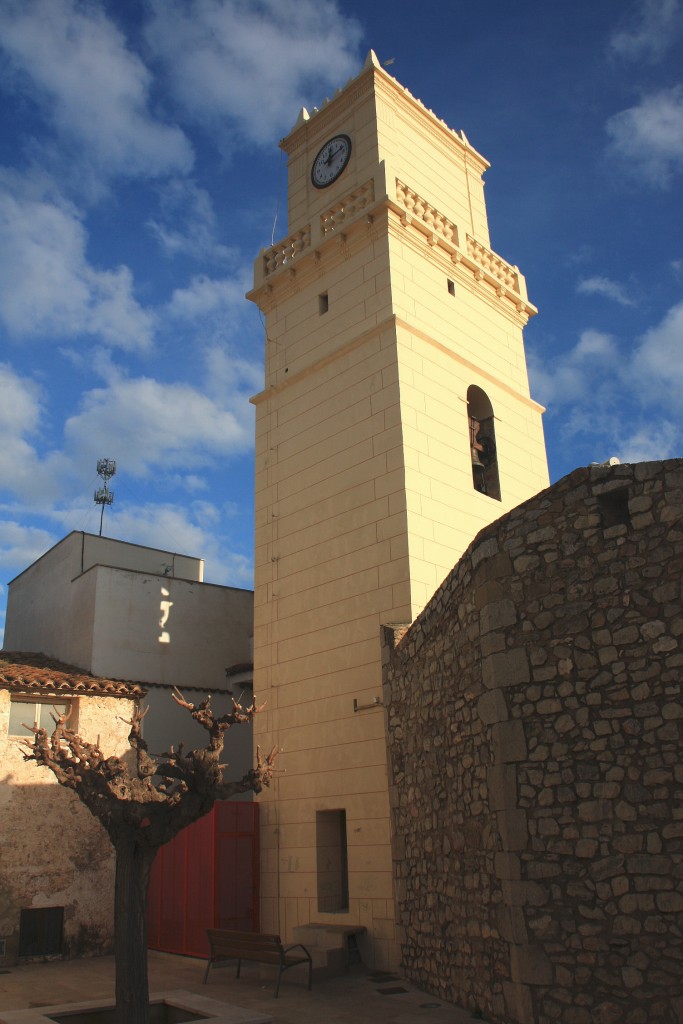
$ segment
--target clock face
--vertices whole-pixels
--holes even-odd
[[[311,179],[314,186],[321,189],[330,185],[341,175],[349,160],[351,153],[351,139],[346,135],[337,135],[331,139],[321,148],[314,161],[311,172]]]

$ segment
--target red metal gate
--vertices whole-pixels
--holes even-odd
[[[259,806],[256,802],[219,801],[210,813],[185,829],[159,850],[152,869],[148,894],[147,923],[149,947],[163,951],[208,958],[209,952],[205,929],[212,927],[259,931]]]

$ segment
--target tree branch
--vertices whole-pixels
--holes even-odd
[[[156,759],[149,755],[148,746],[142,735],[142,723],[149,710],[149,705],[142,711],[138,700],[136,701],[131,721],[122,719],[132,727],[128,737],[131,748],[135,750],[137,774],[139,779],[148,779],[156,773],[157,763]]]
[[[277,747],[273,747],[268,755],[264,759],[257,745],[256,757],[257,761],[256,767],[249,770],[241,780],[230,782],[222,782],[218,788],[218,799],[227,799],[236,794],[249,791],[260,793],[264,786],[269,787],[275,770],[275,760],[280,752]]]
[[[33,728],[33,738],[24,757],[50,769],[61,784],[73,790],[105,827],[115,846],[127,836],[148,848],[155,848],[170,839],[182,828],[210,810],[216,799],[224,799],[246,791],[259,792],[271,782],[278,752],[276,747],[264,758],[257,749],[256,765],[237,782],[223,782],[224,767],[220,760],[226,730],[233,725],[251,721],[262,708],[253,703],[246,710],[234,699],[231,711],[221,716],[213,714],[210,696],[195,707],[176,689],[173,696],[209,734],[208,746],[186,751],[182,743],[157,757],[151,756],[142,734],[142,723],[147,712],[136,703],[130,721],[129,743],[136,756],[132,767],[124,757],[112,756],[106,759],[99,745],[90,743],[66,726],[67,714],[54,716],[55,726],[51,737],[45,729]]]

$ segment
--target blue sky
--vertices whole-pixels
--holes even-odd
[[[312,108],[359,70],[371,46],[395,77],[490,160],[486,191],[493,249],[525,272],[531,300],[541,309],[526,331],[533,396],[548,406],[544,424],[553,481],[580,465],[618,455],[624,462],[683,455],[683,3],[679,0],[527,0],[520,4],[424,0],[418,5],[386,0],[64,0],[0,0],[0,602],[4,608],[7,582],[69,531],[99,529],[99,512],[92,502],[98,457],[116,458],[115,504],[104,516],[107,535],[205,557],[207,580],[248,588],[252,581],[253,410],[247,398],[262,388],[263,328],[257,308],[244,300],[258,249],[287,234],[284,167],[277,142],[292,126],[302,105]]]

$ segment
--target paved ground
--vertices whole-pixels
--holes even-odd
[[[181,989],[272,1015],[276,1024],[472,1024],[471,1013],[418,990],[397,976],[372,974],[358,965],[342,977],[314,982],[311,994],[305,988],[305,970],[293,969],[284,974],[278,1000],[273,998],[275,973],[257,965],[243,964],[241,978],[236,980],[233,964],[214,968],[206,986],[201,985],[206,961],[150,951],[150,988],[153,993]],[[5,1011],[95,999],[111,1000],[113,993],[113,957],[59,961],[8,968],[0,972],[0,1024]]]

